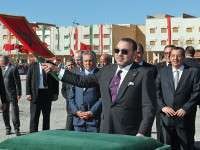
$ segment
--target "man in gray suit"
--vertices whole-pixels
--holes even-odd
[[[11,105],[11,111],[12,119],[16,135],[19,136],[20,134],[19,130],[20,130],[19,110],[18,102],[21,97],[21,82],[17,66],[11,64],[8,56],[0,56],[0,65],[2,68],[3,75],[5,87],[6,95],[7,102],[5,106],[5,111],[3,111],[3,117],[6,128],[6,135],[7,135],[11,134],[10,117],[9,113],[10,107]]]
[[[104,133],[121,134],[142,136],[150,132],[155,113],[155,105],[152,99],[154,97],[154,93],[152,90],[155,88],[153,83],[152,85],[153,77],[154,79],[152,70],[141,67],[134,63],[133,64],[133,60],[137,46],[136,42],[130,38],[122,38],[119,42],[114,50],[114,54],[117,64],[109,65],[103,68],[97,73],[93,75],[85,76],[77,75],[67,70],[60,70],[59,77],[61,81],[70,83],[80,87],[92,87],[99,86],[100,88],[102,103],[102,109],[100,131]],[[42,65],[46,72],[51,71],[59,72],[58,67],[46,63]]]

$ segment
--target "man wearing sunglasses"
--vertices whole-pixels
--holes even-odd
[[[117,64],[110,65],[102,68],[97,74],[93,75],[86,76],[82,76],[74,74],[67,70],[59,70],[57,67],[50,64],[43,64],[43,68],[44,68],[46,72],[51,71],[59,73],[59,77],[61,81],[70,83],[80,87],[92,87],[99,86],[100,88],[102,103],[102,109],[100,131],[104,133],[118,134],[135,135],[140,136],[144,135],[150,131],[154,117],[155,113],[154,103],[152,99],[155,96],[153,90],[155,89],[154,84],[152,84],[153,77],[153,73],[149,70],[147,70],[142,67],[138,67],[138,64],[133,63],[133,59],[137,48],[136,42],[130,38],[122,38],[118,43],[116,49],[114,49],[114,56]]]

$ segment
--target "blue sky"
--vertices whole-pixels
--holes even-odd
[[[186,13],[197,16],[200,16],[199,4],[199,0],[136,0],[76,0],[0,0],[0,13],[4,13],[16,15],[22,15],[27,17],[30,22],[41,22],[50,23],[62,26],[72,25],[73,20],[82,24],[91,24],[106,23],[110,24],[115,23],[122,23],[145,24],[145,17],[148,15],[153,15],[163,13],[167,13],[176,16],[180,16],[183,12]]]

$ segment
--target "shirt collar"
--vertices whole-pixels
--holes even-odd
[[[95,69],[93,69],[90,71],[89,71],[85,69],[85,73],[86,75],[93,74]]]
[[[184,65],[182,65],[177,69],[172,67],[172,70],[173,72],[178,71],[183,71],[184,67]]]
[[[141,67],[142,66],[144,62],[143,63],[143,59],[142,61],[138,63]]]
[[[120,70],[122,70],[122,72],[128,72],[132,65],[133,64],[130,64],[126,66],[122,68],[121,69],[118,65],[117,72]]]

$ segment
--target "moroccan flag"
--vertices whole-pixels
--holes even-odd
[[[91,46],[81,42],[80,45],[80,50],[84,51],[87,50],[91,50]]]
[[[32,27],[26,19],[25,17],[21,16],[15,16],[0,14],[0,20],[8,29],[23,45],[23,46],[27,48],[27,50],[37,56],[49,57],[53,57],[54,55],[48,48],[44,46],[44,45],[36,34],[33,30]]]

